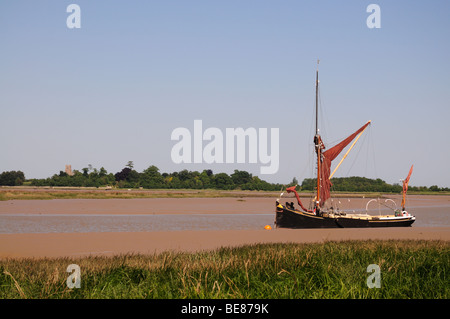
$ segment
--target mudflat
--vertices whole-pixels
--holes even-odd
[[[195,231],[143,232],[91,233],[57,233],[35,234],[0,234],[0,258],[35,257],[68,257],[98,255],[110,255],[140,253],[144,254],[168,251],[182,251],[191,252],[213,250],[222,247],[234,247],[248,244],[267,243],[303,243],[350,240],[399,240],[403,239],[418,240],[450,240],[450,227],[423,227],[417,228],[412,227],[408,228],[334,229],[302,229],[298,230],[288,229],[253,230]]]
[[[0,214],[126,214],[228,214],[273,213],[275,209],[275,203],[276,197],[244,197],[194,198],[144,198],[122,199],[63,199],[41,200],[18,200],[0,201]],[[445,206],[450,207],[450,195],[410,195],[407,201],[407,208],[422,207],[434,207]],[[351,209],[365,209],[369,198],[348,198],[344,196],[333,200],[342,210]],[[296,199],[291,195],[284,195],[279,202],[283,203],[287,201],[296,203]],[[398,206],[401,201],[401,196],[393,195],[388,197],[394,200]],[[308,205],[309,198],[302,198],[303,204]],[[374,208],[377,204],[370,204],[369,208]]]
[[[286,243],[300,243],[349,240],[373,240],[377,239],[394,240],[406,239],[417,240],[450,240],[450,224],[447,216],[450,206],[450,196],[413,195],[408,197],[408,207],[443,207],[445,219],[441,227],[421,227],[391,228],[351,229],[279,229],[265,230],[261,224],[261,230],[209,230],[195,231],[191,230],[173,231],[60,233],[18,233],[0,234],[0,258],[45,257],[66,257],[97,255],[109,255],[133,253],[156,253],[169,250],[190,252],[216,249],[222,247],[237,246],[249,244],[281,242]],[[97,214],[269,214],[275,211],[275,198],[264,198],[243,197],[241,198],[154,198],[132,199],[72,199],[50,200],[13,200],[0,202],[0,215],[25,215]],[[342,209],[364,209],[368,199],[360,198],[346,199],[339,198]],[[290,197],[281,201],[296,201]],[[392,196],[398,202],[398,197]]]

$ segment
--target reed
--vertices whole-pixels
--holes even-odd
[[[449,243],[442,241],[346,241],[309,244],[262,244],[220,249],[214,251],[193,253],[169,252],[150,255],[122,255],[110,257],[59,258],[55,259],[8,259],[0,261],[0,298],[149,298],[153,299],[206,298],[275,298],[419,298],[446,299],[450,298],[449,265]],[[81,288],[69,289],[66,284],[68,264],[79,264],[81,271]],[[381,270],[381,288],[368,288],[366,281],[369,275],[366,268],[371,264],[378,264]]]

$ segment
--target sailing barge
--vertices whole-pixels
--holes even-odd
[[[318,122],[318,88],[319,82],[317,68],[316,75],[316,127],[314,139],[315,151],[317,158],[317,191],[314,200],[314,205],[312,209],[308,209],[304,207],[296,190],[296,185],[285,190],[289,193],[294,192],[298,203],[299,208],[295,208],[293,203],[284,205],[281,204],[278,198],[276,202],[276,212],[275,223],[276,227],[285,228],[353,228],[376,227],[404,227],[411,226],[416,217],[410,215],[405,208],[405,198],[409,180],[412,172],[413,167],[412,165],[407,177],[403,182],[403,197],[401,206],[401,210],[395,210],[393,214],[389,215],[372,216],[367,214],[360,214],[350,213],[334,210],[333,207],[326,208],[325,203],[330,197],[331,178],[346,156],[366,128],[370,125],[370,120],[355,132],[336,145],[326,150],[323,142],[319,133]],[[331,163],[342,151],[342,150],[353,141],[353,143],[333,172],[330,174]]]

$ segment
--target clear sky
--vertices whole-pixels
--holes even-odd
[[[325,142],[334,142],[345,137],[369,120],[373,123],[335,176],[364,176],[394,183],[407,176],[410,165],[415,164],[410,185],[450,187],[449,119],[450,115],[450,32],[450,1],[298,1],[236,0],[99,1],[14,1],[0,1],[0,171],[22,170],[27,178],[45,178],[59,172],[67,164],[78,170],[89,165],[114,173],[120,171],[130,159],[138,172],[154,164],[163,172],[211,169],[216,173],[244,169],[270,182],[289,183],[294,176],[301,182],[305,177],[313,177],[312,148],[316,61],[320,58],[320,126]],[[174,164],[171,158],[171,132],[178,127],[192,129],[195,119],[201,119],[204,128],[280,128],[280,167],[275,175],[259,175],[260,164]],[[68,29],[66,7],[73,2],[81,7],[81,29]],[[379,4],[381,11],[381,28],[368,29],[366,7],[372,3]]]

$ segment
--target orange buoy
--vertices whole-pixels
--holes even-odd
[[[266,225],[264,228],[264,229],[269,230],[273,229],[272,228],[270,225]]]

